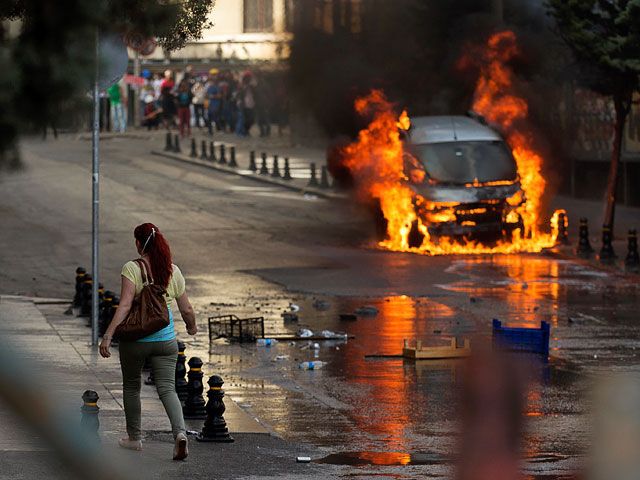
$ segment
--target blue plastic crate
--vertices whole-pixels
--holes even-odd
[[[493,319],[493,341],[494,347],[505,350],[527,352],[541,354],[548,357],[549,352],[550,325],[542,320],[540,328],[517,328],[503,327],[499,320]]]

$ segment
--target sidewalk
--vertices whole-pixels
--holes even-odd
[[[297,464],[295,458],[299,455],[310,455],[307,449],[294,446],[270,434],[268,430],[248,415],[230,397],[225,397],[227,424],[236,441],[231,444],[199,443],[190,435],[190,456],[187,462],[175,462],[171,460],[173,442],[168,421],[154,387],[142,385],[143,425],[145,436],[142,453],[126,451],[117,448],[117,439],[123,436],[125,430],[120,371],[116,348],[112,349],[112,357],[107,360],[100,358],[96,348],[88,345],[89,331],[83,319],[63,314],[68,304],[55,300],[0,296],[0,338],[20,352],[19,363],[32,362],[39,366],[36,372],[27,372],[42,390],[42,400],[65,408],[80,421],[81,394],[87,389],[94,390],[99,394],[100,439],[106,455],[112,455],[117,464],[130,463],[136,474],[134,478],[235,478],[250,476],[280,476],[284,474],[312,474],[321,468],[316,465]],[[11,466],[0,471],[0,478],[70,478],[68,474],[50,452],[50,447],[25,427],[12,411],[0,403],[0,463]],[[188,430],[201,430],[203,421],[187,421]]]

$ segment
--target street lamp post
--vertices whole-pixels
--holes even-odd
[[[95,68],[95,75],[93,89],[93,120],[92,143],[92,274],[93,280],[92,297],[91,320],[91,344],[95,346],[98,342],[98,333],[99,297],[98,293],[99,285],[99,244],[98,240],[99,228],[99,122],[100,118],[99,97],[99,68],[100,58],[99,33],[96,28],[95,57],[96,61]]]

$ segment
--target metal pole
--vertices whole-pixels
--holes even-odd
[[[98,342],[98,306],[99,297],[98,293],[99,285],[99,252],[98,248],[99,218],[99,130],[100,110],[99,85],[98,81],[99,77],[99,63],[100,59],[99,42],[99,33],[96,28],[95,60],[96,58],[95,72],[95,76],[93,88],[93,121],[92,144],[92,275],[93,279],[91,321],[91,344],[95,346]]]

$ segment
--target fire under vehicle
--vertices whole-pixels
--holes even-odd
[[[516,211],[526,200],[520,184],[516,162],[510,149],[498,133],[488,126],[479,115],[467,116],[428,116],[411,118],[411,127],[403,133],[404,167],[408,184],[415,194],[413,200],[416,213],[427,227],[431,236],[490,236],[496,238],[510,238],[515,228],[524,233],[523,219]],[[414,221],[414,230],[418,227]]]

